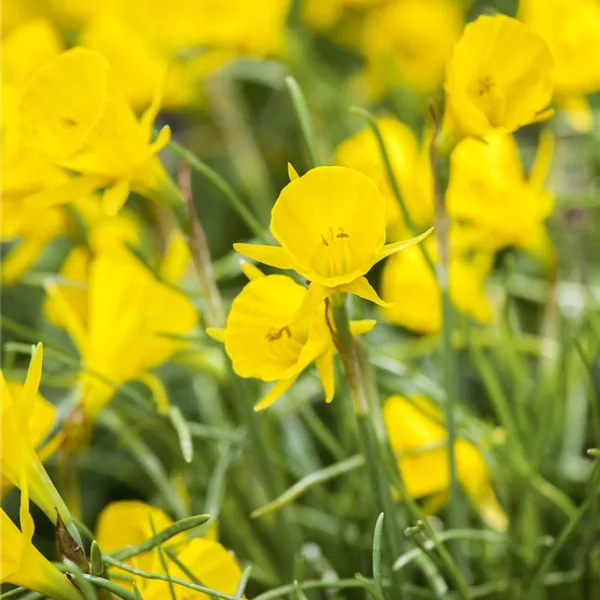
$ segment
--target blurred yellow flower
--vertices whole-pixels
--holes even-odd
[[[312,28],[323,31],[330,29],[340,21],[343,17],[353,13],[358,13],[362,15],[363,12],[378,5],[384,4],[387,0],[302,0],[301,5],[301,12],[303,20]]]
[[[381,118],[378,123],[402,197],[413,222],[417,227],[424,228],[433,222],[433,182],[427,148],[421,150],[411,129],[402,122],[392,118]],[[341,143],[336,150],[333,160],[334,164],[357,170],[369,177],[377,184],[386,201],[386,213],[388,232],[390,228],[405,234],[408,230],[403,222],[402,213],[387,175],[382,156],[375,137],[370,128],[365,128]]]
[[[433,404],[425,396],[415,396],[408,400],[398,394],[387,399],[383,408],[383,415],[391,446],[396,454],[408,454],[398,459],[398,464],[408,495],[416,499],[427,498],[426,509],[435,510],[445,504],[450,483],[448,453],[445,443],[447,435],[442,416]],[[470,441],[459,439],[454,443],[457,477],[467,496],[489,526],[499,531],[507,530],[507,517],[497,500],[492,487],[490,472],[480,451]],[[434,449],[429,447],[438,444]]]
[[[25,476],[31,498],[47,516],[52,523],[56,523],[58,510],[63,521],[68,525],[72,524],[72,519],[62,499],[44,468],[34,446],[34,441],[30,432],[30,427],[42,374],[42,360],[43,352],[42,345],[38,344],[34,351],[29,367],[25,383],[22,388],[12,388],[13,395],[5,380],[4,376],[0,371],[1,401],[1,429],[0,462],[2,475],[14,485],[19,486]],[[37,429],[38,423],[32,429]]]
[[[543,134],[540,138],[537,154],[529,176],[525,176],[520,159],[518,145],[511,134],[487,137],[485,144],[473,139],[463,139],[456,147],[451,156],[451,171],[447,199],[448,212],[453,218],[470,226],[480,237],[479,247],[498,248],[513,245],[533,254],[544,263],[551,264],[553,260],[552,246],[543,222],[551,215],[553,207],[553,195],[544,188],[553,155],[554,140],[550,134]]]
[[[519,21],[503,15],[482,16],[466,26],[462,36],[456,45],[447,68],[445,83],[446,105],[444,117],[444,128],[448,135],[462,137],[467,136],[482,138],[494,133],[512,132],[527,124],[545,119],[552,114],[548,107],[552,99],[552,76],[553,58],[545,41]]]
[[[163,128],[156,141],[152,142],[152,125],[159,107],[156,101],[138,121],[116,84],[109,63],[99,54],[90,50],[74,48],[59,55],[47,62],[37,73],[24,91],[21,106],[21,136],[24,144],[48,156],[58,165],[90,178],[97,188],[104,188],[103,203],[107,213],[115,215],[125,202],[130,190],[157,201],[164,200],[167,194],[172,193],[172,183],[155,154],[167,143],[170,133],[168,127]]]
[[[233,301],[224,330],[209,329],[208,333],[224,342],[226,351],[231,360],[234,372],[241,377],[254,377],[274,384],[265,397],[256,404],[255,409],[260,410],[268,407],[280,397],[313,361],[316,365],[328,402],[333,399],[335,386],[333,368],[333,358],[334,344],[325,313],[327,307],[323,302],[316,310],[294,320],[309,291],[286,276],[257,274],[255,279],[249,282]],[[375,325],[375,321],[358,321],[351,324],[354,335],[367,332]]]
[[[407,86],[422,94],[430,93],[440,86],[443,80],[445,68],[454,44],[460,35],[463,23],[462,13],[455,0],[400,0],[387,3],[369,13],[365,23],[361,46],[367,61],[367,82],[371,89],[371,95],[377,98],[400,84]]]
[[[2,549],[0,553],[0,582],[13,584],[34,591],[55,600],[81,600],[83,597],[72,583],[35,548],[32,541],[34,530],[34,523],[29,511],[29,489],[28,476],[24,473],[24,465],[20,472],[18,484],[21,490],[20,507],[20,531],[4,510],[0,508],[0,532]],[[4,423],[3,424],[3,445],[7,444],[4,434]],[[4,421],[4,409],[2,416]]]
[[[98,518],[97,539],[102,551],[109,552],[131,545],[138,545],[174,522],[163,511],[140,501],[119,501],[107,505]],[[163,545],[174,552],[180,562],[188,568],[202,584],[221,593],[234,594],[241,576],[241,570],[234,556],[216,540],[201,538],[186,539],[185,534],[179,534]],[[161,600],[169,595],[168,582],[154,581],[134,576],[134,580],[138,588],[146,600]],[[140,554],[126,561],[131,566],[152,573],[165,574],[158,550],[154,550]],[[209,600],[207,595],[174,585],[176,599]],[[189,577],[165,555],[170,576],[190,581]]]
[[[343,167],[318,167],[311,170],[303,176],[293,180],[283,189],[272,210],[270,228],[272,235],[282,246],[263,246],[247,244],[234,244],[234,248],[244,256],[281,269],[292,269],[310,281],[309,293],[305,299],[300,312],[312,313],[326,298],[337,292],[352,293],[378,304],[383,303],[365,276],[373,265],[387,256],[413,245],[425,238],[432,230],[412,239],[385,245],[386,201],[372,180],[356,170]]]
[[[115,249],[89,258],[83,252],[73,255],[63,274],[69,279],[86,283],[87,289],[71,290],[65,294],[65,288],[52,284],[47,286],[50,305],[45,309],[53,321],[67,330],[79,350],[85,369],[80,378],[81,399],[86,419],[93,421],[115,393],[116,387],[130,380],[139,379],[145,382],[153,392],[161,410],[166,408],[166,396],[158,381],[149,371],[170,359],[186,343],[171,336],[182,336],[190,332],[197,324],[198,312],[184,294],[173,288],[172,284],[160,281],[128,251]]]
[[[518,17],[533,31],[543,37],[550,47],[555,63],[553,78],[558,105],[565,110],[571,124],[579,131],[589,131],[592,126],[592,113],[585,96],[600,91],[600,3],[596,0],[520,0]]]
[[[382,297],[392,305],[383,309],[383,315],[388,322],[422,333],[435,333],[441,330],[441,307],[440,292],[435,276],[426,262],[420,249],[414,246],[401,254],[390,257],[384,267],[382,275]],[[491,270],[493,259],[493,252],[464,251],[459,252],[457,248],[451,248],[450,272],[450,293],[453,304],[460,311],[483,323],[490,322],[492,315],[491,308],[485,295],[484,286],[487,277]],[[434,240],[426,240],[426,247],[433,260],[437,260],[436,244]]]

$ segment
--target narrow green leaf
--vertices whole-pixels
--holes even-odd
[[[192,437],[189,426],[178,406],[170,405],[168,414],[172,424],[177,434],[183,457],[186,463],[191,463],[193,459],[193,446]]]

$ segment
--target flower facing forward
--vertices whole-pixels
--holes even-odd
[[[440,423],[441,414],[428,399],[422,396],[415,396],[409,400],[397,395],[388,398],[383,408],[383,417],[393,451],[404,456],[398,459],[398,464],[408,496],[418,499],[427,499],[426,510],[432,512],[446,504],[450,482],[448,453],[446,445],[447,431]],[[507,518],[492,489],[490,472],[480,451],[470,441],[459,439],[454,443],[457,477],[467,496],[489,526],[499,531],[505,531],[507,524]]]
[[[532,32],[523,23],[503,15],[480,17],[465,27],[464,33],[456,45],[447,68],[445,84],[446,106],[444,118],[444,128],[449,135],[461,137],[468,136],[482,138],[493,133],[512,132],[525,125],[547,118],[551,113],[548,107],[552,99],[552,74],[553,60],[549,48],[542,38]]]
[[[247,257],[278,268],[294,270],[311,282],[308,294],[299,313],[310,313],[328,297],[337,292],[352,293],[378,304],[384,304],[364,276],[375,263],[424,239],[432,230],[409,240],[386,245],[386,201],[371,178],[353,169],[332,166],[314,168],[303,176],[293,180],[283,189],[272,210],[270,229],[273,236],[280,246],[263,246],[247,244],[235,244],[233,248]]]
[[[0,532],[2,548],[0,552],[0,582],[20,586],[39,593],[54,600],[82,600],[82,596],[73,584],[35,548],[32,541],[34,530],[34,523],[29,511],[29,490],[28,477],[22,468],[20,476],[19,486],[21,490],[20,507],[20,531],[3,509],[0,509]],[[3,428],[3,445],[8,443],[4,436]]]
[[[44,154],[59,165],[81,175],[99,188],[105,188],[103,201],[107,213],[115,214],[125,202],[130,190],[158,201],[171,191],[171,182],[155,154],[169,141],[169,127],[163,128],[156,141],[152,142],[152,124],[159,107],[158,96],[139,122],[114,80],[114,74],[108,62],[97,52],[81,48],[73,48],[51,59],[38,71],[24,91],[21,103],[21,137],[25,145]],[[76,178],[74,185],[82,185]]]
[[[544,39],[548,44],[555,60],[554,81],[557,104],[565,111],[571,125],[578,131],[589,131],[593,124],[593,115],[586,97],[600,90],[600,3],[596,0],[520,0],[518,18]]]
[[[332,401],[334,394],[333,353],[334,344],[325,313],[327,308],[323,302],[312,312],[304,314],[300,319],[294,319],[308,294],[308,290],[285,275],[257,275],[243,289],[233,302],[224,330],[209,329],[208,333],[223,342],[235,373],[244,378],[252,377],[275,383],[263,399],[255,406],[256,410],[264,409],[276,401],[311,363],[315,363],[325,391],[327,401]],[[355,335],[369,331],[374,325],[375,321],[357,321],[350,325]]]
[[[548,134],[542,134],[539,140],[538,149],[530,174],[526,177],[521,163],[518,145],[511,134],[488,137],[485,143],[471,139],[463,139],[455,148],[451,156],[451,172],[447,198],[448,212],[454,219],[466,224],[480,239],[478,246],[485,245],[492,248],[515,246],[530,253],[547,265],[551,265],[553,261],[553,250],[544,222],[551,214],[553,207],[553,195],[544,188],[553,156],[554,138]]]
[[[414,134],[404,123],[392,118],[382,118],[378,123],[403,200],[414,224],[422,228],[430,225],[433,220],[433,182],[428,155],[420,149]],[[408,230],[403,220],[402,213],[387,174],[376,138],[370,128],[365,128],[341,143],[336,150],[333,161],[337,165],[357,170],[374,180],[386,201],[386,214],[388,234],[399,232],[405,235]]]
[[[189,572],[193,573],[197,581],[201,581],[203,585],[221,593],[234,595],[241,576],[241,570],[234,556],[216,540],[197,537],[188,540],[185,534],[179,534],[162,546],[173,552],[180,563],[187,567],[187,574],[176,564],[168,559],[167,552],[164,557],[168,562],[168,573],[171,577],[190,581]],[[174,522],[164,512],[141,501],[120,501],[109,504],[100,515],[98,524],[97,541],[103,551],[110,552],[131,545],[139,545]],[[158,550],[154,550],[136,556],[126,561],[131,566],[150,573],[165,574],[165,568]],[[169,597],[169,584],[161,581],[153,581],[135,575],[134,580],[145,600],[160,600]],[[173,589],[178,600],[192,598],[196,600],[209,600],[205,594],[174,585]]]
[[[62,499],[44,468],[34,446],[30,432],[37,425],[30,426],[41,378],[43,349],[40,343],[34,351],[23,388],[12,388],[12,392],[0,371],[1,401],[1,429],[0,462],[2,474],[12,485],[20,486],[25,476],[31,498],[53,523],[57,522],[57,509],[63,521],[68,525],[72,524],[72,519]]]

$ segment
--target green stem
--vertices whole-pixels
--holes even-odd
[[[321,163],[317,149],[315,136],[306,99],[300,87],[295,79],[291,76],[287,76],[285,80],[286,86],[290,95],[296,116],[300,125],[301,131],[308,151],[311,167],[315,167],[321,165]]]

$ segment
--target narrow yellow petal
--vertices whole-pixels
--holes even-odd
[[[1,280],[3,284],[8,285],[12,284],[19,280],[22,276],[31,266],[35,264],[45,248],[46,243],[38,239],[24,239],[6,255],[2,256],[2,261],[0,273]]]
[[[550,131],[543,131],[539,138],[537,151],[533,165],[530,172],[529,179],[531,185],[537,190],[542,191],[549,173],[554,152],[555,142],[555,137]]]
[[[165,415],[168,411],[170,405],[167,392],[163,384],[158,377],[148,372],[142,374],[138,379],[148,387],[151,391],[159,413]]]
[[[325,398],[328,403],[333,400],[335,392],[335,383],[333,363],[333,351],[329,350],[316,359],[315,364],[325,392]]]
[[[294,315],[291,322],[293,323],[310,316],[316,312],[324,301],[336,291],[336,289],[327,287],[314,282],[309,285],[308,291],[296,313]]]
[[[372,320],[360,320],[356,321],[350,321],[350,329],[353,336],[356,336],[368,333],[373,329],[377,322],[378,321]]]
[[[29,430],[29,419],[32,415],[40,384],[42,375],[43,347],[42,343],[38,343],[33,351],[22,393],[21,401],[19,407],[22,417],[21,422],[23,429],[23,434],[28,440]]]
[[[290,162],[287,166],[288,172],[288,174],[290,182],[295,180],[299,178],[299,175]]]
[[[244,261],[242,261],[240,266],[243,273],[247,279],[251,281],[258,278],[265,277],[264,273],[256,266],[251,263]]]
[[[594,126],[594,114],[591,108],[588,100],[584,97],[571,97],[567,98],[562,98],[558,100],[558,104],[565,116],[570,126],[579,133],[588,133],[592,131]]]
[[[249,244],[243,243],[237,243],[233,245],[235,251],[250,259],[281,269],[294,269],[294,263],[287,253],[281,247]]]
[[[275,382],[269,391],[254,407],[254,411],[261,411],[272,405],[284,393],[289,389],[296,379],[297,375],[293,376],[293,377]]]
[[[86,334],[84,326],[76,312],[66,299],[55,283],[50,281],[46,281],[44,286],[47,294],[54,304],[54,309],[62,316],[62,324],[73,340],[80,352],[84,351],[86,344]]]
[[[383,247],[378,256],[377,261],[378,261],[390,255],[405,249],[416,244],[420,242],[426,238],[435,230],[431,226],[428,230],[421,234],[408,240],[397,242],[391,244],[387,244]]]
[[[344,292],[354,294],[378,305],[384,307],[390,307],[394,305],[383,301],[365,277],[360,277],[349,283],[338,287],[338,290]]]
[[[112,216],[116,215],[125,204],[128,198],[130,190],[130,182],[126,180],[119,180],[113,185],[105,189],[102,199],[102,205],[106,214]]]
[[[148,153],[148,157],[153,155],[157,153],[165,147],[169,141],[171,137],[171,130],[169,126],[165,125],[159,132],[156,138],[149,147]]]
[[[222,328],[209,327],[205,329],[207,335],[218,342],[225,343],[225,339],[226,329]]]
[[[156,86],[156,88],[151,103],[143,114],[140,120],[141,127],[146,131],[148,142],[152,137],[152,131],[154,122],[161,108],[163,101],[166,89],[169,73],[168,66],[160,78],[160,84]]]

